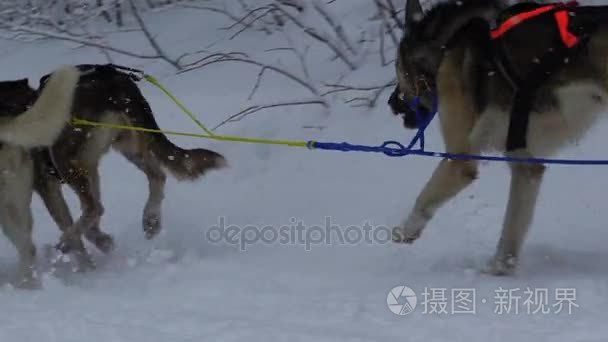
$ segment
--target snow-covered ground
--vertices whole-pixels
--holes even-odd
[[[116,250],[108,257],[91,248],[99,267],[93,272],[78,275],[65,270],[43,275],[43,290],[23,291],[4,286],[0,291],[0,341],[132,341],[437,341],[605,341],[607,337],[608,259],[605,201],[608,177],[603,167],[552,166],[547,173],[533,226],[525,246],[521,268],[515,277],[497,278],[478,273],[495,248],[507,199],[509,172],[505,164],[492,163],[482,166],[480,179],[440,211],[418,243],[408,247],[385,242],[387,229],[403,219],[438,160],[418,157],[394,158],[376,154],[329,152],[274,146],[221,142],[181,137],[170,138],[184,147],[204,146],[224,154],[232,166],[192,184],[168,180],[163,211],[163,233],[153,241],[145,240],[139,223],[148,188],[145,177],[113,151],[104,158],[101,171],[103,200],[106,210],[102,226],[116,238]],[[372,112],[335,103],[329,114],[316,107],[292,107],[263,112],[221,127],[217,133],[279,139],[339,141],[375,145],[387,140],[407,141],[414,132],[405,131],[383,102]],[[156,76],[203,121],[213,126],[248,104],[246,100],[259,70],[243,65],[225,64],[177,75],[165,64],[136,61],[118,56],[116,62],[143,69]],[[194,11],[146,15],[171,49],[215,43],[214,49],[260,51],[278,44],[256,33],[247,33],[233,40],[223,39],[229,34],[216,28],[225,24],[221,18]],[[0,45],[1,79],[29,77],[35,87],[40,76],[64,63],[105,63],[102,53],[53,41],[31,44],[2,41]],[[236,243],[216,243],[218,225],[277,229],[301,222],[313,239],[328,220],[334,227],[329,242],[306,244],[303,240],[248,243],[243,249]],[[198,129],[157,89],[142,82],[142,90],[151,103],[161,128],[194,132]],[[40,251],[42,269],[46,267],[45,246],[56,242],[60,234],[38,198],[34,197],[35,239]],[[564,157],[606,158],[603,122],[588,138],[559,156]],[[394,315],[386,304],[391,290],[398,286],[408,286],[418,295],[417,308],[408,315]],[[270,76],[255,101],[298,97],[300,90]],[[0,241],[0,283],[5,284],[17,261],[12,247],[3,237]],[[469,313],[452,312],[453,299],[464,293],[475,293],[475,307],[468,306]],[[374,242],[351,235],[352,243],[340,243],[338,232],[370,231],[377,232]],[[335,63],[311,63],[314,75],[339,75]],[[428,147],[442,150],[436,122],[428,129]],[[574,295],[575,308],[556,313],[560,295]],[[370,68],[367,78],[380,81],[390,76],[390,68],[380,71]],[[364,2],[357,0],[341,14],[351,17]],[[75,195],[65,189],[74,215],[79,213]],[[527,288],[538,295],[528,303]],[[545,298],[548,312],[537,311]],[[433,294],[425,304],[424,289]],[[512,307],[502,306],[505,295]],[[315,57],[326,62],[326,54]],[[322,130],[302,127],[323,126]]]

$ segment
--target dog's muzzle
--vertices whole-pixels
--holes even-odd
[[[400,91],[397,86],[389,98],[388,103],[393,113],[393,114],[401,116],[405,127],[409,129],[414,129],[419,128],[421,123],[419,120],[426,121],[431,113],[431,110],[418,101],[416,108],[413,107],[413,102],[407,100],[405,96]]]

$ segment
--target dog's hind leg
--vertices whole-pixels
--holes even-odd
[[[90,214],[90,223],[81,225],[81,232],[83,232],[86,239],[93,244],[104,253],[109,253],[114,247],[114,240],[111,235],[102,231],[100,227],[101,218],[105,210],[101,201],[100,184],[100,177],[98,171],[98,165],[91,167],[87,173],[90,186],[88,193],[81,197],[80,198],[82,204],[84,199],[86,199],[87,203],[83,205],[87,207]]]
[[[104,208],[100,199],[99,178],[97,166],[90,166],[80,165],[79,169],[68,176],[68,185],[74,190],[78,197],[81,205],[82,214],[76,222],[65,230],[62,237],[59,245],[59,249],[65,252],[71,252],[76,256],[79,266],[87,269],[91,269],[95,267],[93,261],[84,246],[82,239],[83,234],[87,234],[92,227],[98,226],[104,212]]]
[[[501,235],[494,258],[491,262],[488,272],[495,275],[508,275],[514,272],[517,264],[521,248],[526,236],[533,217],[536,204],[545,169],[544,165],[528,163],[510,163],[511,175],[510,192]],[[519,152],[517,153],[509,153],[508,156],[531,157],[527,152]]]
[[[5,234],[17,249],[19,256],[19,273],[16,286],[24,288],[33,288],[39,285],[34,273],[35,269],[36,249],[32,239],[33,219],[29,207],[30,203],[19,203],[16,202],[3,204],[0,209],[0,220]]]
[[[146,237],[150,240],[157,235],[161,229],[161,208],[164,197],[164,187],[166,180],[166,176],[158,162],[153,158],[145,158],[139,159],[133,155],[128,157],[141,170],[145,173],[149,184],[149,195],[144,210],[142,220],[142,227]]]
[[[131,135],[122,137],[112,146],[116,149],[128,160],[146,175],[149,186],[149,195],[144,210],[142,220],[142,226],[146,237],[150,239],[156,236],[161,230],[161,208],[164,197],[164,188],[166,181],[166,175],[163,170],[160,163],[149,149],[144,148],[146,145],[145,141],[146,137],[142,135],[132,134]]]

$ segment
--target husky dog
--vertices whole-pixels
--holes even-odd
[[[164,188],[166,177],[163,167],[179,180],[195,180],[210,170],[228,166],[225,158],[216,152],[205,149],[183,149],[175,145],[163,134],[97,127],[69,125],[65,127],[52,146],[31,150],[35,166],[34,187],[62,233],[58,248],[62,253],[72,253],[81,269],[92,269],[94,265],[82,241],[83,236],[106,254],[113,249],[113,237],[100,229],[100,220],[104,210],[101,200],[98,168],[102,156],[112,147],[146,175],[149,183],[149,195],[143,213],[143,229],[147,238],[152,239],[161,229],[161,204],[164,197]],[[129,74],[120,71],[109,65],[77,65],[81,72],[74,97],[71,113],[73,117],[98,122],[159,129],[150,106]],[[48,75],[39,80],[41,85],[37,91],[29,87],[27,79],[15,81],[20,86],[14,86],[11,93],[12,103],[29,103],[50,85]],[[74,222],[62,193],[62,183],[66,183],[78,196],[82,212],[81,216]]]
[[[80,72],[74,67],[66,67],[56,71],[51,77],[46,88],[29,109],[23,106],[1,105],[0,132],[0,223],[6,236],[16,246],[19,256],[19,275],[15,284],[19,287],[36,287],[36,282],[34,270],[36,255],[36,249],[32,237],[32,227],[33,223],[30,205],[33,191],[33,162],[28,151],[31,148],[51,145],[69,120],[74,91]],[[12,82],[0,82],[0,92],[7,89],[11,91],[17,85]]]
[[[512,81],[494,60],[488,43],[491,26],[495,21],[522,11],[537,8],[540,4],[523,3],[505,9],[500,4],[487,0],[474,0],[442,3],[424,13],[419,0],[406,0],[406,32],[401,42],[396,63],[398,86],[389,102],[394,113],[403,114],[406,127],[415,127],[415,111],[404,107],[414,96],[419,95],[419,108],[423,116],[428,115],[433,106],[434,94],[438,97],[439,121],[446,152],[453,154],[479,154],[485,152],[499,152],[511,157],[526,158],[530,157],[545,158],[555,153],[573,139],[581,138],[607,108],[608,98],[608,20],[596,20],[595,30],[582,50],[540,84],[531,97],[531,106],[525,147],[514,149],[506,148],[511,111],[515,99]],[[509,163],[511,174],[510,191],[501,236],[487,272],[496,275],[510,275],[516,270],[521,248],[532,220],[539,190],[545,169],[544,165],[518,161]],[[417,240],[438,209],[478,178],[478,163],[471,159],[444,159],[439,164],[418,196],[408,217],[393,230],[393,241],[400,243],[412,243]],[[560,41],[554,16],[540,16],[518,23],[503,39],[504,49],[517,75],[525,76],[542,53],[549,51]]]

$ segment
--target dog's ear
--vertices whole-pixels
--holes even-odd
[[[39,81],[39,86],[43,86],[50,77],[50,74],[48,74],[43,76],[42,76]]]
[[[29,79],[27,78],[22,79],[16,80],[16,84],[18,87],[18,88],[26,90],[32,90],[32,89],[29,84]]]
[[[424,14],[422,7],[419,0],[406,0],[405,16],[406,24],[406,28],[410,28],[416,25],[423,18]]]

